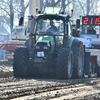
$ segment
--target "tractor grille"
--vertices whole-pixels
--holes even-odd
[[[41,49],[44,47],[41,46],[39,50],[37,49],[36,48],[36,53],[39,52],[43,51],[45,54],[46,56],[48,53],[48,48],[47,50]]]
[[[43,42],[38,42],[37,45],[38,47],[38,45],[47,46],[47,43]]]
[[[43,42],[39,42],[38,41],[37,46],[39,46],[39,49],[36,49],[36,53],[39,52],[44,51],[45,55],[48,55],[48,51],[50,51],[50,47],[47,46],[47,43]],[[48,47],[48,49],[44,49],[44,47]]]

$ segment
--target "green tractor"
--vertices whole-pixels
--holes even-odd
[[[40,77],[42,76],[47,77],[45,76],[55,77],[59,79],[81,78],[84,76],[84,63],[85,51],[83,43],[80,41],[71,36],[71,28],[70,17],[68,14],[67,16],[62,13],[63,14],[48,14],[44,13],[46,14],[40,14],[33,17],[32,16],[33,20],[31,22],[30,32],[30,36],[28,40],[26,42],[26,46],[22,47],[17,47],[15,48],[14,57],[13,68],[15,77]],[[53,28],[50,27],[52,21],[53,27]]]

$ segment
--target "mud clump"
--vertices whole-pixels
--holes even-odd
[[[11,77],[13,76],[13,66],[12,68],[13,64],[13,61],[0,61],[0,78]]]

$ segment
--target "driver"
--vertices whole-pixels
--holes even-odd
[[[57,27],[55,26],[53,21],[51,19],[50,24],[50,28],[48,29],[55,31],[53,32],[57,32]]]

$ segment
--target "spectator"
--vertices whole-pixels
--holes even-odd
[[[72,36],[75,37],[79,37],[79,35],[80,31],[77,30],[79,29],[75,26],[72,32]]]
[[[87,34],[96,34],[96,32],[92,26],[93,25],[90,25],[88,31],[87,29]]]

